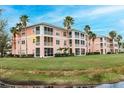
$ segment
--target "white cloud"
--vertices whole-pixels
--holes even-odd
[[[122,20],[119,20],[119,23],[124,26],[124,19],[120,19]]]
[[[108,14],[122,10],[124,10],[124,6],[103,6],[105,7],[101,7],[94,10],[90,12],[91,15],[95,15]]]

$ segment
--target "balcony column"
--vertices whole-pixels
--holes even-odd
[[[40,56],[41,58],[44,57],[44,36],[40,36],[40,42],[41,40],[40,45]]]

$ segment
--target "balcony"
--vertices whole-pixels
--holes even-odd
[[[81,46],[79,44],[75,44],[76,48],[77,47]]]
[[[40,30],[36,30],[36,35],[39,35],[40,34]]]
[[[79,38],[79,35],[75,35],[75,38]]]
[[[53,32],[45,31],[44,30],[44,34],[47,35],[53,35]]]
[[[36,42],[36,45],[39,46],[40,44],[40,42]]]
[[[44,42],[44,45],[47,46],[53,46],[53,42]]]

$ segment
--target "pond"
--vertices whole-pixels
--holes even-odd
[[[124,81],[120,82],[111,84],[102,84],[95,87],[97,88],[124,88]]]

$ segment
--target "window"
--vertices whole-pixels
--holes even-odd
[[[22,36],[26,35],[25,34],[25,32],[22,32]]]
[[[84,38],[84,34],[82,32],[81,34],[81,38]]]
[[[48,27],[44,27],[44,34],[49,35],[53,35],[53,28]]]
[[[75,44],[79,44],[79,40],[75,40]]]
[[[75,38],[79,38],[79,32],[75,32]]]
[[[36,27],[36,31],[40,31],[40,27],[38,27],[40,26]]]
[[[64,39],[64,47],[66,45],[66,41]]]
[[[81,48],[81,54],[85,54],[85,49]]]
[[[53,56],[53,48],[45,48],[44,51],[45,56]]]
[[[36,39],[36,45],[40,45],[40,36],[37,36]]]
[[[56,36],[60,36],[60,35],[57,31]]]
[[[85,41],[83,40],[81,40],[81,45],[85,45]]]
[[[101,49],[103,47],[103,43],[100,43]]]
[[[103,40],[103,38],[100,38],[101,43]]]
[[[60,43],[60,41],[58,40],[56,40],[56,45],[59,45]]]
[[[24,41],[23,39],[22,44],[25,44],[25,40]]]
[[[75,48],[75,51],[76,55],[80,55],[80,49],[79,48]]]
[[[35,39],[33,39],[33,43],[35,43]]]
[[[72,40],[69,40],[69,44],[72,45]]]
[[[53,46],[53,38],[51,37],[44,37],[44,45],[47,46]]]
[[[40,48],[36,48],[36,56],[40,56]]]
[[[40,34],[40,27],[38,27],[40,26],[36,27],[36,34]]]
[[[72,32],[69,32],[69,36],[71,39],[72,36]]]
[[[66,36],[66,32],[63,32],[63,36]]]

